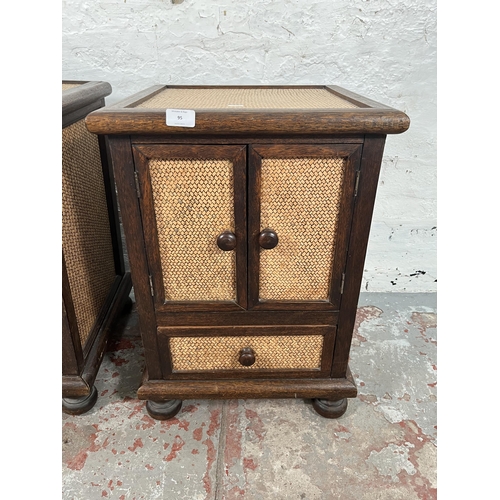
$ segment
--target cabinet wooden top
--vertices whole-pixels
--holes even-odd
[[[90,132],[101,134],[137,134],[182,135],[211,134],[250,134],[255,133],[278,134],[395,134],[407,131],[410,121],[408,116],[402,112],[336,86],[168,86],[161,85],[151,87],[113,105],[102,108],[88,115],[85,121]],[[166,109],[194,110],[194,126],[167,125]]]
[[[66,81],[62,81],[62,115],[63,117],[71,113],[105,97],[111,94],[112,90],[110,83],[99,81]]]

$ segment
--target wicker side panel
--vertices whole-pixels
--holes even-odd
[[[328,300],[335,239],[346,160],[342,158],[297,158],[293,159],[271,158],[262,160],[261,173],[261,229],[270,228],[278,233],[279,244],[271,250],[260,249],[259,298],[266,300]]]
[[[82,345],[85,343],[110,290],[115,278],[115,269],[112,244],[100,156],[97,137],[86,130],[84,119],[62,129],[62,247]]]
[[[167,301],[219,301],[236,299],[236,265],[235,252],[219,250],[216,241],[219,234],[226,230],[235,231],[234,210],[233,166],[230,160],[193,159],[151,159],[149,163],[165,295]]]
[[[254,109],[321,109],[358,108],[354,104],[324,89],[318,88],[253,88],[203,88],[199,89],[179,88],[168,88],[137,106],[141,108],[177,108],[200,109],[217,109],[226,108],[237,109],[241,108]]]
[[[257,336],[191,337],[173,337],[169,338],[172,361],[173,371],[202,370],[242,370],[269,369],[319,369],[321,364],[321,357],[324,337],[320,335],[300,335],[296,336]],[[240,350],[245,347],[251,347],[255,352],[256,360],[252,366],[246,367],[240,364],[238,360]]]

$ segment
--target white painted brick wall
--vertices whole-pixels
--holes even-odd
[[[405,134],[388,136],[365,268],[363,290],[425,292],[436,290],[436,17],[436,0],[286,0],[278,1],[248,0],[244,2],[187,0],[175,5],[169,0],[63,0],[63,79],[107,80],[113,87],[113,94],[107,99],[109,104],[154,84],[335,84],[405,111],[413,122]]]

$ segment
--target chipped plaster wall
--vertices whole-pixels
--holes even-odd
[[[401,135],[388,135],[364,274],[363,291],[436,291],[436,0],[285,0],[279,1],[249,0],[245,2],[185,0],[175,4],[168,0],[63,0],[63,53],[62,76],[66,79],[105,80],[113,86],[113,94],[107,99],[109,104],[154,84],[336,84],[405,111],[412,121],[409,131]]]

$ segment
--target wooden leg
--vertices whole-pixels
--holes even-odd
[[[345,412],[347,408],[347,398],[334,401],[323,399],[314,399],[312,403],[313,407],[317,413],[324,417],[333,419],[342,416]]]
[[[182,400],[169,400],[161,402],[157,402],[148,400],[146,406],[147,411],[150,416],[155,419],[160,420],[167,420],[173,417],[178,413],[181,408],[182,404]]]
[[[94,385],[91,390],[90,395],[80,398],[62,398],[62,411],[67,414],[74,415],[79,415],[84,413],[91,409],[95,404],[97,400],[97,391]]]

